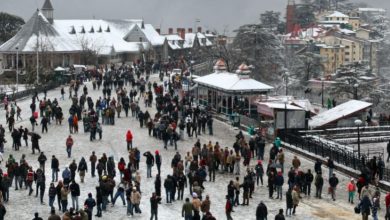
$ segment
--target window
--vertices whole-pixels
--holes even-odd
[[[345,55],[350,55],[350,53],[349,52],[345,52]]]
[[[347,58],[344,59],[346,60],[344,61],[349,62],[349,59]]]

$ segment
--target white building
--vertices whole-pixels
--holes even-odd
[[[65,67],[76,63],[85,64],[91,64],[115,62],[125,62],[145,59],[146,55],[149,60],[166,60],[168,56],[167,44],[166,39],[157,32],[151,24],[145,24],[143,20],[95,20],[97,19],[85,20],[76,19],[62,20],[54,19],[54,10],[50,0],[46,0],[41,10],[37,10],[16,35],[12,38],[0,46],[0,53],[3,57],[3,66],[8,69],[14,69],[16,66],[16,54],[19,54],[19,68],[27,70],[36,66],[37,56],[40,64],[53,68],[57,66],[61,66]],[[96,54],[98,58],[99,62],[93,63],[84,63],[82,55],[85,52]]]

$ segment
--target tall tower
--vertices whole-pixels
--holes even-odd
[[[41,10],[43,14],[49,22],[51,24],[53,24],[53,15],[54,9],[50,0],[45,0],[44,4],[41,9]]]
[[[288,0],[288,3],[286,11],[286,33],[290,33],[294,30],[295,20],[295,1],[293,0]]]

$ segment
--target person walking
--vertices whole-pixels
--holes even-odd
[[[161,199],[159,196],[158,197],[154,191],[152,194],[152,197],[150,198],[151,210],[151,215],[150,220],[153,220],[153,216],[156,220],[158,219],[158,204],[160,203]]]
[[[49,202],[49,207],[50,205],[51,209],[55,209],[53,204],[54,204],[55,199],[56,195],[57,194],[56,189],[54,185],[54,183],[50,183],[49,192],[48,190]]]
[[[318,174],[317,172],[315,179],[315,184],[314,182],[316,189],[316,198],[322,199],[321,198],[322,190],[324,182],[322,175],[322,174],[320,171]]]
[[[296,207],[298,206],[300,199],[299,191],[297,190],[299,190],[297,186],[294,186],[294,187],[292,191],[293,206],[293,210],[292,214],[295,215],[296,211]]]
[[[282,200],[282,189],[284,182],[284,180],[283,175],[281,171],[280,170],[275,178],[274,183],[274,184],[276,188],[277,194],[277,198],[275,199],[279,199]]]
[[[356,186],[355,182],[353,178],[352,177],[350,181],[347,185],[348,197],[348,202],[352,204],[354,203],[353,200],[354,202],[354,198],[356,191]]]
[[[162,159],[160,154],[158,150],[156,150],[155,153],[155,157],[154,161],[155,161],[157,167],[158,175],[160,175],[161,169]]]
[[[94,177],[95,177],[96,164],[97,160],[97,156],[96,156],[94,151],[93,150],[92,154],[89,159],[91,166],[91,176]]]
[[[132,150],[133,144],[132,146],[133,137],[132,133],[129,129],[126,134],[127,150],[128,152],[131,148]]]
[[[131,202],[135,211],[135,213],[139,213],[140,214],[142,213],[140,208],[139,208],[141,197],[141,195],[139,191],[138,192],[136,187],[133,187],[132,189],[131,198]]]
[[[268,213],[266,205],[262,202],[264,201],[260,201],[260,202],[257,207],[256,212],[256,220],[266,220],[267,218]]]
[[[148,151],[143,154],[143,156],[147,157],[146,158],[147,172],[147,178],[152,178],[152,168],[154,165],[154,158],[150,151]]]
[[[58,180],[59,164],[59,160],[54,156],[56,155],[52,155],[51,165],[52,173],[52,182],[57,182]]]
[[[331,178],[329,180],[329,191],[334,202],[336,199],[336,188],[339,182],[338,178],[337,178],[335,173],[333,173]]]
[[[48,220],[61,220],[61,218],[58,214],[57,216],[55,209],[52,208],[50,212],[50,217],[49,215]]]
[[[291,217],[293,206],[294,208],[292,194],[292,190],[290,187],[286,193],[286,216],[290,215]]]
[[[69,188],[71,195],[72,203],[72,207],[77,211],[79,210],[79,206],[78,202],[80,194],[80,188],[78,182],[77,184],[75,180],[73,180],[69,187]]]
[[[66,141],[66,152],[67,150],[68,158],[72,157],[71,156],[71,153],[74,142],[71,136],[72,135],[69,135]]]
[[[360,202],[358,206],[359,209],[360,207],[360,211],[362,216],[362,220],[368,220],[368,216],[370,215],[370,211],[373,206],[369,197],[368,196],[364,196]]]
[[[192,203],[191,203],[189,198],[187,198],[186,197],[185,202],[182,207],[182,216],[184,219],[185,220],[192,220],[193,216],[193,211],[194,211]]]
[[[279,213],[275,216],[275,220],[285,220],[285,218],[283,214],[283,209],[279,209]]]
[[[96,201],[95,200],[92,196],[92,193],[88,193],[88,197],[85,201],[84,203],[84,207],[86,207],[86,211],[88,216],[88,220],[92,220],[93,210],[93,209],[96,205]]]
[[[227,194],[226,196],[225,212],[226,214],[227,220],[233,220],[232,216],[231,218],[231,214],[233,210],[232,206],[233,207],[230,197]]]
[[[88,172],[88,167],[84,157],[82,157],[78,165],[78,168],[77,169],[79,173],[80,178],[80,182],[83,183],[84,183],[84,181],[85,173]]]
[[[328,168],[329,172],[329,176],[328,177],[329,179],[332,178],[333,174],[333,171],[335,167],[334,162],[331,158],[328,158],[327,163]]]

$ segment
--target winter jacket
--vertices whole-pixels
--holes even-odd
[[[79,184],[75,183],[71,183],[73,184],[70,184],[69,188],[71,192],[71,196],[73,197],[78,196],[80,196],[80,189]]]
[[[48,217],[48,220],[61,220],[61,217],[59,215],[55,214],[51,215]]]
[[[156,210],[158,209],[158,205],[161,200],[161,198],[159,197],[151,197],[150,200],[151,208],[152,210]]]
[[[192,216],[193,210],[194,210],[193,206],[191,202],[187,202],[183,204],[182,209],[182,216]]]
[[[285,218],[283,214],[278,214],[275,216],[275,220],[285,220]]]
[[[88,210],[92,211],[94,207],[96,204],[95,198],[94,200],[91,196],[90,198],[87,198],[84,203],[85,204],[83,205],[88,207]]]
[[[127,131],[126,136],[126,141],[129,142],[133,140],[133,136],[131,132],[132,131]]]
[[[49,189],[49,197],[55,197],[57,194],[56,188],[53,186],[52,185]]]
[[[339,182],[338,178],[336,177],[331,177],[329,180],[329,185],[334,188],[337,187],[337,186]]]
[[[355,192],[356,190],[356,185],[353,183],[350,182],[347,184],[347,188],[348,192]]]
[[[323,177],[320,175],[316,175],[315,182],[315,186],[320,188],[321,187],[323,186],[324,182]]]
[[[300,200],[299,193],[295,190],[293,190],[292,193],[293,204],[296,205],[298,205]]]
[[[64,186],[61,190],[61,200],[63,201],[68,200],[69,189],[68,191]]]
[[[282,186],[284,182],[284,180],[283,176],[278,174],[275,178],[274,183],[276,186]]]
[[[202,201],[201,206],[201,211],[204,213],[206,213],[210,211],[210,208],[211,204],[210,200],[206,199]]]
[[[131,200],[132,204],[140,204],[141,196],[141,195],[138,191],[134,192],[134,190],[131,194]]]
[[[361,210],[362,215],[363,214],[367,214],[370,215],[370,211],[373,206],[371,202],[371,201],[368,196],[364,196],[360,203],[359,202],[359,206]]]
[[[258,220],[262,220],[266,219],[268,214],[267,207],[262,203],[261,203],[257,206],[256,213],[256,219]]]

